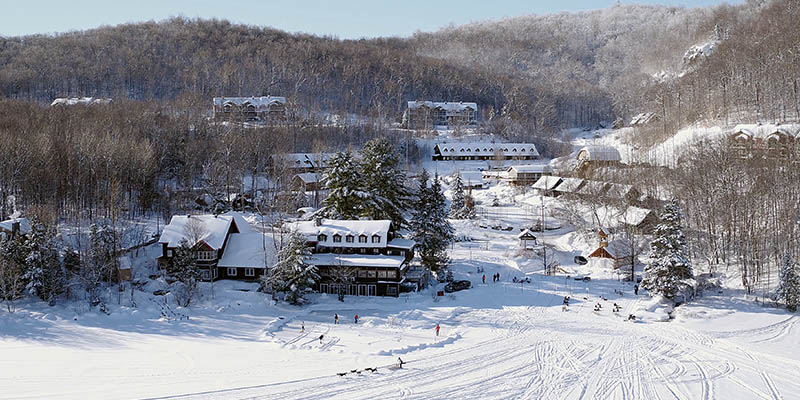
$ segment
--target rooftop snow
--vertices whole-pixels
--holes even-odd
[[[483,173],[480,171],[460,171],[459,174],[463,182],[468,185],[482,183],[483,181]]]
[[[612,183],[608,189],[607,194],[609,197],[620,198],[625,198],[633,190],[633,186],[631,185]]]
[[[262,96],[260,97],[214,97],[213,102],[215,106],[221,106],[226,103],[241,106],[247,104],[253,104],[257,109],[268,106],[271,104],[286,104],[286,97],[270,96]]]
[[[200,221],[203,225],[206,232],[200,240],[215,250],[219,250],[223,245],[229,229],[234,217],[230,216],[200,215],[177,215],[172,217],[170,222],[164,229],[158,243],[167,243],[167,247],[179,247],[182,241],[187,238],[186,225],[191,221]]]
[[[301,173],[296,175],[303,183],[307,184],[314,183],[318,183],[319,179],[318,174],[314,173]]]
[[[532,188],[542,190],[552,190],[561,182],[562,178],[557,176],[546,176],[546,175],[539,178],[537,182],[533,184]]]
[[[791,137],[800,138],[800,125],[796,124],[741,124],[734,127],[732,131],[733,136],[745,135],[751,138],[767,139],[772,136],[782,135]]]
[[[539,154],[534,144],[524,143],[499,143],[477,142],[466,142],[462,143],[437,143],[434,148],[438,148],[438,153],[445,156],[493,156],[499,151],[506,155],[532,155],[538,158]]]
[[[405,263],[405,258],[401,256],[371,255],[349,255],[329,253],[318,253],[312,255],[307,261],[308,264],[315,265],[351,267],[376,267],[399,268]]]
[[[110,104],[113,100],[109,98],[104,98],[82,97],[80,98],[74,97],[70,98],[56,98],[51,104],[51,106],[62,105],[99,105]]]
[[[518,165],[509,167],[508,171],[514,170],[518,173],[551,173],[552,169],[549,165],[545,164],[531,164],[527,165]]]
[[[30,221],[26,218],[14,218],[0,222],[0,229],[10,232],[12,231],[14,222],[19,222],[20,226],[19,227],[21,234],[26,234],[31,232],[31,226]]]
[[[233,267],[262,268],[269,267],[274,261],[275,248],[271,236],[250,230],[246,233],[235,233],[230,235],[225,251],[218,263],[218,267]]]
[[[389,242],[387,246],[389,247],[401,249],[410,250],[416,245],[416,242],[413,240],[402,238],[394,238]]]
[[[621,157],[619,151],[615,147],[607,146],[587,146],[579,150],[577,156],[578,160],[599,161],[620,161]]]
[[[652,211],[649,209],[641,208],[633,206],[629,206],[626,210],[623,216],[623,220],[626,224],[636,226],[642,223],[645,219]]]
[[[323,219],[318,227],[316,221],[301,221],[290,224],[290,228],[307,237],[307,241],[318,242],[318,235],[323,234],[327,236],[327,241],[318,243],[322,245],[332,245],[338,247],[385,247],[387,243],[388,234],[391,224],[391,220],[339,220]],[[367,236],[367,243],[359,243],[358,238],[361,234]],[[372,242],[372,235],[380,235],[380,242],[376,243]],[[333,236],[337,234],[342,236],[341,242],[334,242]],[[351,235],[355,237],[354,241],[349,243],[345,240],[347,235]]]
[[[290,168],[324,168],[328,162],[334,155],[333,153],[288,153],[286,154],[282,154],[275,156],[275,159],[280,160],[286,164]]]
[[[606,189],[609,184],[605,182],[597,181],[593,181],[587,180],[583,186],[578,190],[577,194],[588,195],[601,195]]]
[[[562,182],[554,190],[558,192],[569,193],[574,193],[585,183],[584,179],[578,178],[564,178]]]
[[[656,114],[652,112],[646,112],[638,114],[632,118],[629,125],[634,126],[647,124],[651,122],[656,118]]]
[[[431,109],[440,108],[444,110],[449,112],[456,111],[461,111],[465,110],[469,108],[473,110],[477,110],[477,104],[473,102],[443,102],[421,101],[408,101],[408,109],[414,109],[419,108],[423,106],[427,107]]]

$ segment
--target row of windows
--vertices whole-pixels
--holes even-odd
[[[253,277],[255,276],[255,272],[254,268],[244,268],[244,276],[247,277]],[[227,268],[227,275],[230,276],[237,276],[238,272],[238,268]]]
[[[358,278],[390,278],[394,279],[397,278],[397,271],[393,270],[358,270]]]
[[[455,152],[454,148],[450,148],[450,149],[445,148],[444,147],[443,152]],[[484,147],[483,152],[492,152],[495,150],[491,148],[488,149]],[[466,149],[462,148],[459,152],[468,152],[472,151],[472,150],[468,148]],[[480,148],[476,148],[473,152],[481,152]],[[519,152],[526,152],[526,148],[522,148]],[[498,149],[506,152],[510,151],[506,148],[504,149]],[[512,148],[512,152],[517,152],[517,148]]]
[[[338,234],[334,234],[332,238],[334,243],[342,243],[342,235]],[[319,242],[327,242],[328,236],[324,234],[319,234],[317,238]],[[355,236],[347,234],[345,238],[347,243],[355,243]],[[371,238],[372,243],[381,243],[381,236],[376,234]],[[361,234],[363,235],[359,235],[358,240],[359,243],[367,243],[368,236]]]
[[[321,246],[317,248],[316,252],[321,253],[326,253],[330,252],[338,254],[344,253],[349,254],[356,252],[356,248],[327,247]],[[379,248],[365,249],[367,248],[358,248],[357,251],[361,254],[381,254],[381,249]],[[390,255],[405,256],[407,252],[399,250],[387,250],[385,254]]]
[[[195,252],[194,253],[194,258],[197,260],[203,261],[207,261],[216,259],[216,252],[214,251],[197,251]]]

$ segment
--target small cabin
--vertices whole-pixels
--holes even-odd
[[[507,178],[510,183],[516,185],[528,185],[533,184],[539,180],[543,176],[552,174],[552,168],[548,165],[535,164],[537,165],[519,165],[510,167],[507,171]]]
[[[597,249],[592,252],[589,256],[589,258],[600,259],[605,259],[612,260],[614,268],[617,269],[632,265],[632,252],[629,245],[621,240],[612,240],[608,242],[603,242],[601,241]]]
[[[524,229],[518,236],[520,243],[521,248],[526,249],[530,249],[537,245],[538,245],[537,239],[535,235],[528,229]]]

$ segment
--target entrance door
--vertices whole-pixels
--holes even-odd
[[[368,295],[371,296],[376,296],[376,285],[368,285]]]
[[[357,286],[355,285],[349,285],[348,288],[348,295],[355,296],[357,292]]]
[[[367,294],[367,285],[358,285],[358,295],[361,296],[366,296]]]
[[[328,293],[328,284],[321,284],[320,287],[320,292],[323,293]]]

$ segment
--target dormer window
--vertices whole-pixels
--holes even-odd
[[[338,234],[334,234],[336,235],[333,235],[333,242],[336,243],[341,243],[342,237],[342,236]]]
[[[327,235],[323,234],[319,234],[318,237],[317,236],[319,242],[326,242],[327,240]]]
[[[359,243],[367,243],[367,236],[362,234],[362,235],[359,236]]]
[[[354,236],[352,235],[347,235],[346,238],[346,242],[349,243],[354,243]]]
[[[372,243],[380,243],[381,241],[381,236],[376,234],[372,236]]]

